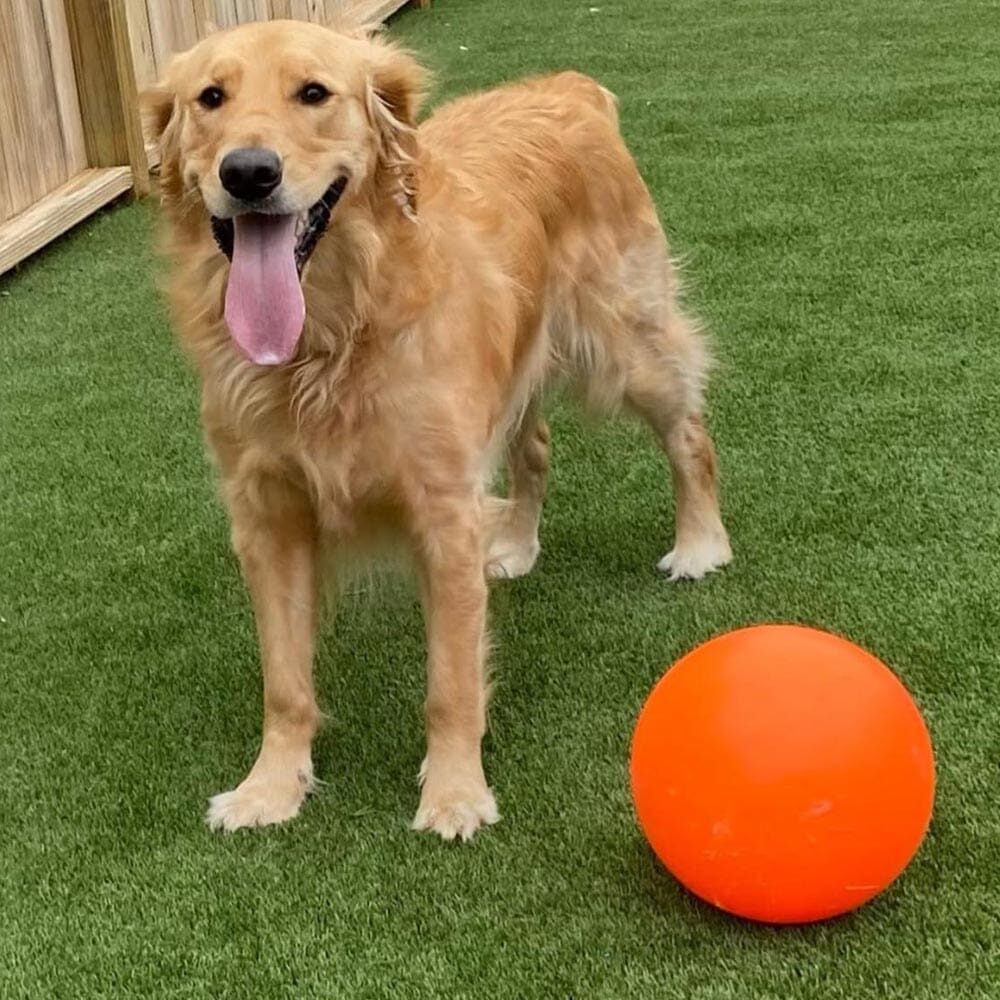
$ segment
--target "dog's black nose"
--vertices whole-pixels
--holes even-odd
[[[280,158],[273,150],[259,147],[249,147],[232,150],[223,158],[219,170],[220,179],[223,187],[233,196],[243,201],[252,202],[264,199],[282,182],[282,166]]]

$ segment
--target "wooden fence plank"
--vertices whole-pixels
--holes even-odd
[[[190,45],[203,38],[220,27],[215,10],[216,3],[223,2],[233,5],[236,0],[191,0],[196,36]]]
[[[206,34],[211,18],[211,0],[173,0],[171,5],[175,12],[175,21],[179,35],[183,40],[180,51],[193,45]]]
[[[66,9],[89,165],[97,167],[119,166],[128,163],[129,152],[122,124],[122,97],[114,60],[109,56],[113,51],[111,7],[96,0],[67,0]]]
[[[32,82],[21,92],[20,99],[24,102],[32,160],[32,171],[37,180],[37,196],[44,195],[66,181],[75,171],[68,168],[62,133],[59,107],[44,15],[40,0],[34,0],[26,4],[13,6],[21,11],[20,39],[22,79]]]
[[[102,169],[88,169],[55,190],[20,214],[0,225],[0,274],[9,269],[115,198],[128,191],[132,184],[132,175],[128,166]]]
[[[138,90],[132,56],[125,0],[110,0],[113,49],[112,53],[120,94],[120,106],[128,156],[127,162],[132,171],[134,189],[137,196],[142,197],[149,193],[151,189],[144,135],[139,111]]]
[[[324,0],[308,0],[307,6],[306,19],[312,22],[322,24],[327,24],[329,19]]]
[[[270,3],[266,0],[234,0],[236,11],[236,24],[268,20],[272,18]]]
[[[137,106],[137,89],[124,0],[66,0],[66,9],[78,89],[88,162],[93,167],[131,166],[135,177],[137,193],[148,191],[148,170]]]
[[[65,8],[64,0],[41,0],[54,81],[56,98],[65,156],[66,172],[70,178],[87,167],[86,150]]]
[[[0,134],[5,138],[0,144],[0,219],[8,219],[31,204],[33,196],[25,162],[27,153],[23,114],[19,96],[25,82],[19,78],[19,64],[12,10],[0,10]]]
[[[7,191],[1,200],[5,217],[15,214],[65,181],[72,172],[67,163],[66,145],[63,139],[59,100],[49,51],[48,36],[41,0],[24,0],[0,7],[0,133],[4,147],[2,181]]]
[[[133,63],[137,85],[140,91],[156,82],[160,74],[160,69],[157,65],[156,55],[153,44],[153,37],[148,9],[147,0],[126,0],[126,13],[132,50]]]
[[[212,12],[207,5],[196,4],[189,0],[146,0],[152,39],[152,44],[158,76],[162,74],[173,53],[186,50],[196,43],[203,35]]]
[[[215,0],[211,7],[212,20],[216,28],[225,28],[233,26],[240,23],[238,7],[236,0]]]

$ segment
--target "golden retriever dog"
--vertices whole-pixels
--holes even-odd
[[[254,605],[265,689],[260,753],[242,784],[211,799],[206,821],[225,830],[280,822],[296,816],[314,782],[310,747],[320,718],[312,677],[321,576],[387,540],[410,554],[425,611],[427,650],[426,749],[414,828],[464,840],[499,817],[480,757],[485,725],[488,578],[527,574],[539,555],[538,527],[549,457],[549,433],[538,406],[543,387],[555,377],[579,387],[592,408],[631,410],[649,422],[670,463],[676,494],[676,541],[658,567],[673,579],[701,577],[732,557],[718,509],[714,448],[701,420],[706,351],[694,326],[678,307],[675,278],[653,202],[619,133],[614,97],[594,81],[574,71],[522,81],[450,103],[417,125],[425,74],[411,55],[384,41],[295,21],[249,24],[212,35],[173,61],[163,80],[143,97],[147,128],[159,144],[172,314],[177,334],[200,376],[204,433],[231,522],[232,542]],[[505,455],[510,475],[507,499],[489,496],[495,467]]]

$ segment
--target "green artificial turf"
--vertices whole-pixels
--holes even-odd
[[[652,568],[669,543],[671,507],[663,462],[644,429],[621,422],[590,429],[567,406],[554,413],[555,465],[535,574],[494,591],[496,691],[486,761],[505,819],[465,848],[408,833],[421,754],[422,628],[411,590],[395,584],[349,599],[321,641],[317,684],[329,719],[315,746],[323,789],[289,827],[213,836],[200,822],[207,797],[241,779],[258,744],[260,688],[252,623],[200,443],[195,385],[173,345],[155,286],[151,204],[113,208],[0,282],[0,988],[3,998],[583,998],[679,1000],[986,998],[1000,990],[1000,454],[1000,283],[998,279],[1000,14],[995,4],[970,0],[677,0],[436,0],[433,11],[398,17],[392,33],[422,51],[440,78],[436,99],[532,71],[574,66],[596,74],[621,96],[621,121],[686,266],[691,301],[712,332],[719,362],[709,397],[737,560],[727,571],[695,586],[670,586]],[[857,914],[827,925],[779,931],[735,922],[686,896],[653,860],[633,822],[626,782],[627,743],[641,700],[671,659],[704,639],[735,626],[774,619],[815,623],[865,644],[899,671],[927,715],[940,762],[936,819],[922,853],[893,890]]]

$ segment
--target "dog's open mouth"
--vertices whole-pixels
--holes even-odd
[[[329,226],[331,214],[347,185],[347,177],[341,177],[330,186],[321,198],[305,213],[286,215],[247,213],[229,219],[211,218],[213,235],[220,249],[231,262],[225,301],[225,320],[232,338],[250,360],[262,365],[282,365],[294,356],[305,320],[305,303],[300,280],[303,268]]]
[[[347,184],[347,177],[340,177],[309,210],[297,216],[295,258],[299,274],[328,227],[332,211],[339,200]],[[212,216],[211,223],[213,236],[219,248],[228,259],[232,262],[234,246],[234,218],[222,219]]]

